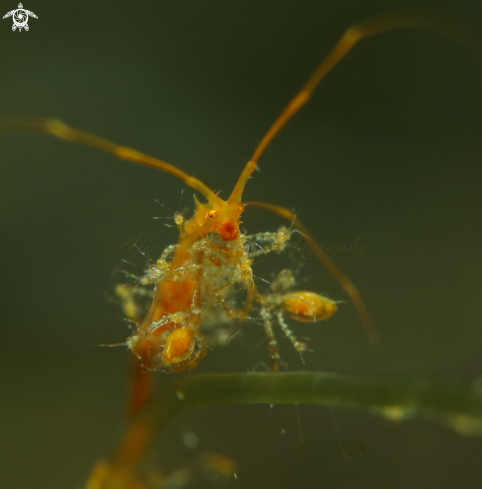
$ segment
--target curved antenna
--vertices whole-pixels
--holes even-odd
[[[325,267],[341,286],[350,298],[355,307],[367,335],[370,341],[375,344],[379,344],[379,338],[367,309],[357,289],[353,284],[330,259],[318,244],[305,227],[291,210],[283,207],[261,202],[247,201],[241,203],[244,205],[256,206],[267,210],[281,217],[293,222],[295,226],[303,236],[311,248]]]
[[[230,201],[239,202],[247,181],[257,166],[257,162],[267,147],[282,128],[310,99],[313,92],[317,86],[330,71],[344,58],[359,41],[377,34],[387,31],[405,28],[415,28],[429,31],[452,39],[474,50],[482,52],[482,35],[471,26],[461,21],[440,13],[422,10],[406,10],[383,15],[357,25],[348,28],[333,49],[323,60],[304,86],[293,98],[275,121],[256,148],[250,160],[246,165],[229,199]]]
[[[198,191],[211,203],[218,203],[222,200],[208,187],[198,179],[189,175],[175,166],[156,158],[146,155],[131,148],[119,145],[89,133],[71,128],[59,120],[53,119],[18,119],[0,126],[0,134],[13,131],[21,131],[42,132],[50,134],[58,138],[90,146],[109,152],[119,158],[163,171],[181,180],[187,185]]]

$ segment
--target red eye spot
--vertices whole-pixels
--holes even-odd
[[[210,218],[214,218],[216,214],[216,211],[214,210],[210,210],[208,213],[208,217]]]
[[[218,232],[220,237],[223,241],[231,241],[237,239],[239,236],[239,231],[237,227],[232,221],[228,221],[228,222],[223,223],[219,228]]]

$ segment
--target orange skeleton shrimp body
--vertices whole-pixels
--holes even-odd
[[[255,289],[252,277],[250,263],[239,228],[240,216],[245,207],[236,199],[224,201],[211,191],[205,191],[204,196],[209,200],[202,205],[196,198],[196,209],[193,217],[185,224],[182,220],[178,221],[180,236],[178,246],[169,249],[171,256],[164,255],[150,271],[150,278],[144,278],[143,284],[154,283],[156,287],[151,307],[145,317],[137,325],[137,331],[127,340],[127,345],[138,359],[135,366],[139,380],[134,382],[131,411],[135,411],[149,395],[152,374],[144,370],[152,371],[164,368],[179,372],[185,368],[195,368],[207,350],[207,344],[199,330],[202,307],[202,294],[207,293],[224,305],[216,289],[226,287],[228,280],[241,283],[251,298]],[[237,315],[230,311],[230,315]]]
[[[59,121],[51,119],[25,120],[0,128],[0,132],[19,130],[45,132],[62,139],[92,146],[109,152],[120,158],[169,173],[200,193],[206,200],[201,204],[197,199],[194,215],[185,224],[181,218],[178,223],[180,237],[177,245],[168,248],[155,266],[146,271],[141,283],[154,284],[155,290],[151,306],[145,317],[138,317],[134,307],[125,307],[126,313],[136,322],[136,330],[126,343],[133,353],[135,368],[134,392],[131,410],[135,412],[148,396],[151,372],[163,367],[175,371],[195,367],[206,352],[207,344],[200,330],[203,301],[208,301],[224,311],[229,318],[246,318],[253,303],[258,303],[273,362],[273,370],[277,369],[279,356],[272,326],[274,317],[299,353],[306,351],[305,343],[295,338],[284,319],[286,313],[296,320],[313,322],[324,319],[336,312],[336,303],[320,295],[307,291],[295,292],[291,290],[294,280],[283,271],[267,295],[262,295],[257,292],[251,273],[251,259],[257,252],[250,252],[249,237],[240,233],[240,218],[246,204],[260,207],[292,222],[322,263],[339,283],[353,302],[369,338],[376,341],[377,336],[366,308],[356,288],[330,260],[293,212],[283,207],[261,202],[242,202],[243,191],[265,149],[288,121],[310,98],[318,84],[361,39],[386,31],[402,28],[420,28],[450,37],[480,51],[481,41],[464,26],[451,18],[431,12],[413,10],[387,14],[349,28],[302,88],[280,114],[256,148],[250,160],[244,168],[229,198],[225,201],[200,181],[171,164],[88,133],[73,129]],[[267,233],[266,238],[269,243],[264,251],[277,251],[283,249],[283,237],[291,233],[281,230],[276,233]],[[245,292],[244,308],[232,308],[225,299],[236,285]],[[129,291],[125,288],[121,294],[127,304],[129,300]]]

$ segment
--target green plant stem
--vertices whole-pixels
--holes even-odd
[[[476,381],[471,384],[452,381],[440,381],[369,376],[358,376],[321,372],[218,374],[203,374],[163,387],[139,412],[131,422],[112,462],[110,475],[104,484],[103,489],[121,489],[133,487],[128,485],[133,479],[138,464],[158,433],[163,430],[170,420],[181,412],[190,409],[208,406],[258,404],[314,404],[363,409],[398,421],[416,416],[439,421],[464,434],[482,435],[482,381]]]

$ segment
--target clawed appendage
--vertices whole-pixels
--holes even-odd
[[[134,332],[126,342],[127,347],[132,351],[145,369],[177,371],[195,368],[211,346],[225,343],[230,334],[230,321],[248,319],[262,324],[268,341],[270,354],[273,360],[273,371],[279,368],[278,344],[273,331],[275,321],[300,356],[309,351],[305,340],[298,339],[288,324],[287,317],[299,322],[318,322],[332,316],[337,310],[336,302],[314,292],[294,290],[296,284],[293,273],[289,270],[282,270],[264,294],[253,284],[252,259],[262,254],[285,252],[296,230],[282,226],[276,231],[247,236],[242,234],[235,240],[225,243],[215,234],[209,234],[194,243],[188,250],[189,262],[178,268],[172,268],[172,262],[178,250],[178,245],[167,247],[157,262],[148,267],[143,275],[133,284],[122,284],[117,287],[117,293],[126,317],[135,324]],[[159,308],[164,312],[160,317],[148,323],[142,318],[152,316],[153,307]],[[155,298],[159,289],[163,291],[160,302],[156,303]],[[167,296],[168,304],[161,305]]]
[[[273,324],[275,320],[284,334],[301,357],[302,363],[305,364],[304,353],[310,351],[305,338],[301,339],[295,335],[286,321],[287,315],[297,322],[314,323],[327,319],[335,314],[338,302],[316,293],[309,291],[296,291],[292,290],[296,284],[293,272],[285,268],[278,275],[271,285],[270,290],[266,295],[257,294],[256,300],[260,305],[260,315],[267,339],[272,362],[272,371],[278,371],[280,364],[280,356],[277,341],[273,329]]]

